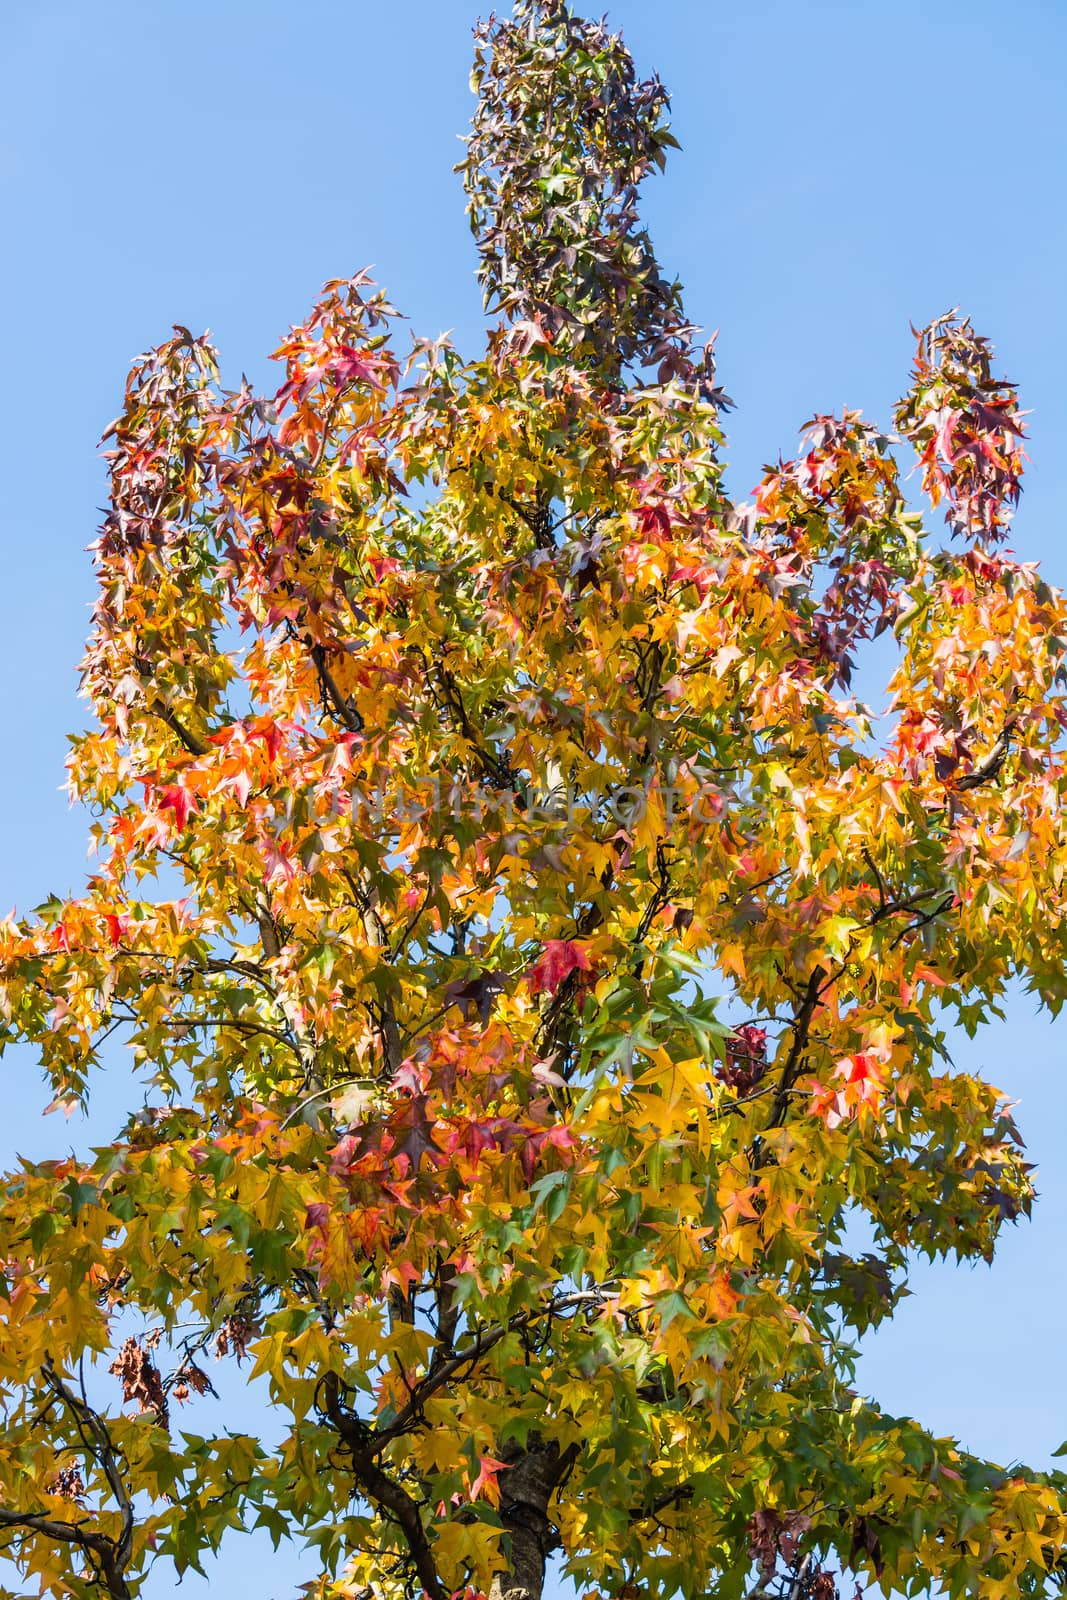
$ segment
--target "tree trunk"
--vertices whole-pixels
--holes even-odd
[[[546,1561],[556,1539],[548,1514],[549,1502],[567,1463],[555,1443],[541,1444],[532,1441],[529,1449],[517,1454],[499,1480],[501,1491],[500,1513],[510,1544],[509,1569],[495,1575],[490,1593],[490,1600],[540,1600],[544,1582]],[[501,1459],[508,1459],[506,1450]]]

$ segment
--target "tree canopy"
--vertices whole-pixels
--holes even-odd
[[[18,1165],[0,1202],[0,1548],[44,1594],[129,1600],[160,1562],[198,1569],[226,1535],[251,1528],[308,1545],[310,1595],[539,1600],[549,1556],[586,1596],[831,1599],[843,1573],[891,1592],[1039,1596],[1062,1580],[1067,1478],[989,1464],[855,1391],[855,1340],[894,1309],[916,1255],[984,1259],[1034,1197],[1021,1136],[997,1089],[948,1061],[948,1025],[976,1031],[1018,979],[1053,1013],[1065,997],[1064,600],[1006,546],[1024,464],[1022,412],[986,341],[955,311],[922,331],[892,434],[847,410],[806,423],[795,458],[768,467],[750,505],[732,504],[723,482],[723,392],[637,212],[638,187],[673,145],[662,85],[639,80],[621,38],[555,0],[521,0],[476,33],[476,113],[462,169],[491,322],[482,356],[397,335],[394,310],[365,274],[332,283],[276,352],[284,378],[272,397],[222,386],[211,344],[184,329],[135,363],[107,443],[111,501],[94,551],[99,590],[82,677],[93,725],[72,743],[70,793],[90,810],[94,863],[83,893],[0,925],[1,1038],[36,1049],[55,1109],[85,1104],[102,1067],[129,1072],[129,1119],[94,1156]],[[867,673],[890,661],[884,720],[854,697],[853,676],[878,638]],[[227,1396],[239,1382],[262,1394],[263,1429],[251,1436],[228,1424]],[[927,505],[914,509],[900,484],[912,456]]]

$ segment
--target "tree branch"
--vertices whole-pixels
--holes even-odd
[[[117,1540],[81,1525],[32,1512],[0,1507],[0,1527],[24,1531],[80,1548],[111,1600],[130,1600],[130,1592],[125,1579],[125,1569],[130,1559],[133,1544],[134,1510],[118,1461],[118,1454],[103,1418],[82,1398],[73,1393],[47,1357],[41,1369],[45,1384],[69,1411],[85,1450],[98,1463],[119,1508],[122,1527]]]
[[[955,780],[954,789],[964,791],[974,789],[995,778],[1003,766],[1009,752],[1013,735],[1018,721],[1013,717],[1006,722],[990,751],[967,773]]]
[[[497,497],[518,515],[534,535],[535,544],[538,549],[553,549],[554,545],[549,514],[549,504],[540,490],[537,494],[536,510],[531,511],[509,494],[497,489]]]
[[[438,666],[438,679],[445,706],[458,730],[470,746],[485,777],[494,788],[512,791],[525,808],[526,797],[518,777],[506,759],[487,749],[471,720],[455,680],[441,661]]]
[[[401,1485],[388,1475],[375,1459],[378,1446],[368,1442],[368,1431],[365,1424],[346,1409],[341,1400],[341,1386],[336,1374],[327,1372],[324,1379],[325,1415],[343,1441],[348,1451],[356,1483],[363,1494],[396,1522],[404,1536],[416,1574],[428,1600],[449,1600],[449,1592],[439,1577],[417,1502]]]
[[[418,1418],[425,1401],[446,1384],[465,1367],[474,1365],[509,1333],[525,1327],[544,1317],[555,1318],[589,1305],[603,1305],[607,1297],[607,1284],[595,1288],[554,1298],[542,1307],[517,1313],[506,1322],[478,1334],[458,1352],[428,1372],[426,1376],[411,1388],[409,1400],[388,1428],[376,1431],[371,1435],[375,1451],[379,1450],[407,1431]]]
[[[768,1130],[780,1125],[787,1111],[790,1094],[802,1068],[804,1055],[808,1045],[811,1023],[828,975],[822,967],[816,967],[810,975],[792,1026],[793,1037],[790,1051],[780,1077],[771,1112],[766,1125]]]
[[[59,1543],[75,1545],[84,1552],[98,1579],[102,1581],[111,1600],[132,1600],[112,1542],[103,1535],[96,1534],[75,1524],[56,1520],[35,1513],[14,1511],[0,1506],[0,1528],[4,1527],[34,1533]]]
[[[210,753],[210,746],[191,732],[161,700],[157,700],[151,708],[151,712],[175,733],[186,750],[194,756],[202,757]]]
[[[329,667],[325,646],[308,640],[311,657],[316,669],[324,702],[349,732],[360,733],[364,728],[364,721],[353,701],[343,695]]]

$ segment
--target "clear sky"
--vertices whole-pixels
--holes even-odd
[[[214,332],[227,380],[270,381],[265,355],[326,279],[369,263],[421,334],[452,329],[460,349],[477,350],[482,322],[459,183],[451,173],[469,110],[470,0],[5,0],[0,19],[0,453],[2,460],[0,903],[26,908],[80,883],[86,817],[69,812],[60,789],[67,731],[82,725],[75,678],[93,586],[85,545],[94,535],[103,480],[94,442],[116,412],[128,360],[179,322]],[[1019,556],[1042,561],[1052,582],[1067,581],[1061,507],[1067,483],[1066,293],[1067,9],[1062,0],[894,0],[616,0],[611,7],[643,71],[657,70],[672,92],[681,151],[645,199],[661,260],[682,277],[692,318],[720,330],[720,374],[739,407],[730,419],[730,484],[741,498],[812,413],[850,405],[885,421],[906,381],[914,324],[959,303],[993,341],[1031,411],[1031,471],[1016,527]],[[958,1052],[1017,1100],[1042,1191],[1034,1221],[1009,1231],[993,1269],[920,1268],[891,1328],[869,1341],[860,1373],[867,1391],[994,1458],[1042,1465],[1067,1434],[1067,1393],[1061,1375],[1067,1332],[1067,1099],[1063,1078],[1067,1025],[1051,1025],[1018,996],[1006,1020]],[[2,1153],[58,1154],[87,1130],[38,1117],[39,1081],[32,1059],[17,1053],[0,1067]],[[213,1575],[213,1587],[287,1600],[313,1567],[236,1537]],[[161,1571],[149,1584],[149,1600],[173,1593],[173,1578]],[[248,1409],[232,1400],[226,1421],[247,1427]],[[103,1097],[123,1104],[120,1078]],[[182,1593],[208,1592],[190,1576]]]

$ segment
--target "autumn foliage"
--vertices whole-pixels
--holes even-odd
[[[732,505],[723,486],[723,392],[637,217],[637,186],[671,146],[662,87],[638,81],[621,40],[553,0],[518,0],[514,15],[478,31],[475,122],[463,170],[492,322],[482,357],[397,337],[393,310],[364,275],[334,283],[280,345],[277,394],[223,388],[210,345],[182,330],[136,363],[106,443],[111,504],[94,550],[99,590],[82,677],[93,720],[69,759],[70,792],[89,809],[95,862],[83,894],[0,927],[2,1037],[34,1046],[60,1107],[91,1099],[99,1065],[128,1071],[130,1118],[92,1159],[23,1164],[8,1176],[0,1216],[0,1545],[49,1595],[133,1597],[154,1564],[198,1565],[240,1528],[307,1545],[311,1594],[539,1597],[548,1556],[591,1597],[775,1595],[833,1600],[835,1582],[1001,1598],[1042,1593],[1062,1572],[1067,1480],[994,1465],[883,1411],[853,1389],[855,1338],[892,1311],[915,1255],[989,1258],[1001,1228],[1031,1207],[1031,1170],[998,1090],[947,1062],[945,1026],[979,1027],[1015,978],[1055,1012],[1064,997],[1064,600],[1005,544],[1025,458],[1017,396],[968,322],[953,313],[923,331],[893,436],[848,411],[807,424],[795,459],[769,467],[750,505]],[[853,696],[868,641],[894,662],[880,721]],[[260,1435],[234,1431],[226,1403],[238,1383],[263,1396]],[[900,483],[914,457],[934,515],[911,508]],[[874,1243],[850,1254],[856,1218]]]

